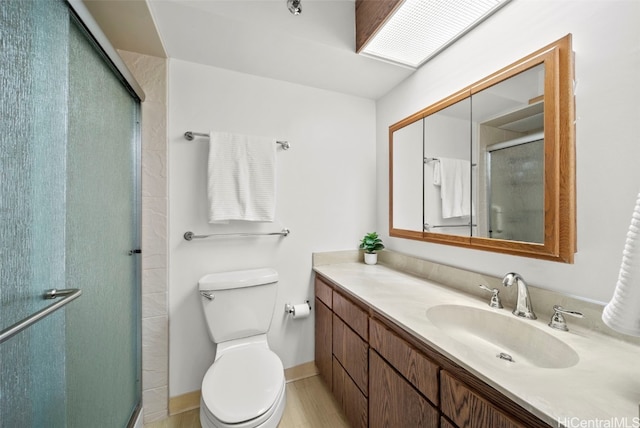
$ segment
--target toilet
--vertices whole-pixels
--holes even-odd
[[[277,427],[285,408],[285,381],[283,364],[277,355],[269,349],[266,333],[269,329],[276,301],[278,272],[270,268],[215,273],[204,276],[199,282],[199,292],[210,337],[216,345],[215,360],[202,379],[200,417],[202,427],[267,428]]]

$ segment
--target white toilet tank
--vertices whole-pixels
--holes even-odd
[[[271,268],[256,269],[224,272],[209,274],[201,278],[199,282],[199,292],[210,336],[215,343],[219,343],[227,341],[266,333],[269,329],[274,310],[277,292],[278,272]]]

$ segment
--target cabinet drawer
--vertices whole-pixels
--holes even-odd
[[[370,356],[371,390],[369,398],[370,402],[370,412],[369,419],[371,423],[371,428],[384,427],[424,427],[429,428],[438,427],[439,421],[439,411],[414,388],[375,352],[371,349]]]
[[[523,425],[513,420],[486,400],[471,390],[464,384],[453,377],[447,372],[443,370],[441,373],[441,409],[444,414],[460,428],[471,427],[521,428],[527,428]]]
[[[335,291],[333,293],[333,312],[345,321],[347,325],[348,325],[366,341],[368,341],[368,317],[367,312],[363,310]]]
[[[343,410],[348,421],[351,427],[358,428],[364,428],[368,427],[368,401],[346,372],[339,362],[334,357],[333,362],[333,394]]]
[[[416,388],[437,406],[439,402],[439,391],[438,377],[439,367],[420,352],[394,333],[377,321],[372,319],[370,322],[370,346],[374,349],[394,367]]]
[[[364,341],[339,318],[334,313],[333,318],[333,354],[366,397],[368,394],[368,344]]]
[[[325,304],[328,308],[332,309],[332,288],[327,284],[316,274],[315,281],[315,294],[317,298]]]

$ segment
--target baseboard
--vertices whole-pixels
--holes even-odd
[[[169,402],[169,415],[173,415],[181,413],[201,407],[200,406],[201,391],[199,390],[174,397],[170,397]]]
[[[200,390],[169,398],[169,415],[174,415],[198,408],[200,405],[201,392]],[[314,361],[313,361],[286,369],[285,370],[285,379],[287,383],[317,375],[318,371]]]
[[[298,380],[317,375],[319,372],[316,366],[314,361],[313,361],[285,369],[285,376],[286,382],[290,382]]]

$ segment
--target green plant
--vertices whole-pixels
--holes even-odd
[[[359,248],[364,250],[366,253],[373,254],[380,250],[385,248],[381,240],[376,232],[372,232],[366,234],[361,241]]]

